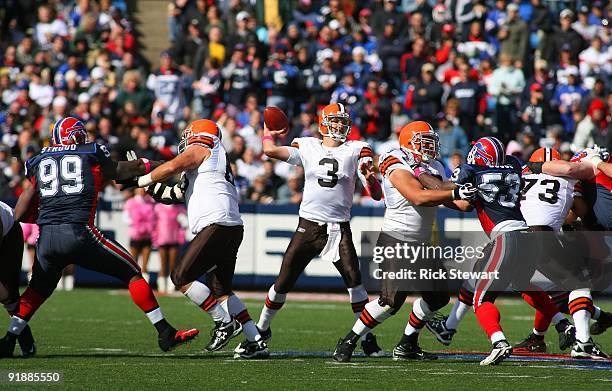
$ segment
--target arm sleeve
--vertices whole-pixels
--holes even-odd
[[[103,176],[106,179],[113,179],[115,176],[117,165],[117,163],[111,159],[110,155],[110,151],[103,145],[99,144],[95,144],[95,157],[99,165],[100,165]]]
[[[287,146],[283,147],[286,148],[289,153],[289,158],[285,161],[288,163],[292,165],[301,166],[303,166],[303,161],[300,153],[299,146],[299,141],[298,139],[294,139],[291,144],[291,146]]]
[[[464,164],[462,164],[454,170],[451,177],[451,181],[459,185],[469,183],[473,183],[473,173],[470,167]]]

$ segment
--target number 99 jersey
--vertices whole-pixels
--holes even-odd
[[[574,191],[576,180],[552,176],[543,173],[537,174],[530,173],[523,176],[525,184],[521,194],[521,211],[526,221],[529,226],[547,226],[552,228],[556,231],[560,230],[569,211],[573,203]]]
[[[113,168],[114,164],[105,146],[92,143],[63,146],[56,146],[43,148],[41,153],[29,159],[26,163],[26,176],[34,185],[40,200],[39,216],[37,221],[37,225],[58,224],[93,224],[96,212],[98,194],[101,189],[108,170]]]
[[[521,174],[523,170],[521,163],[513,156],[506,156],[506,164],[497,166],[486,166],[463,164],[455,169],[451,178],[454,183],[461,184],[472,183],[478,190],[478,196],[475,202],[475,207],[483,229],[489,236],[499,232],[527,229],[527,226],[520,209]]]
[[[367,143],[359,141],[348,141],[335,148],[323,146],[321,140],[311,137],[294,139],[291,145],[292,149],[289,164],[303,165],[305,174],[305,182],[302,201],[299,212],[299,216],[308,220],[322,223],[341,222],[349,221],[358,168],[363,162],[372,161],[373,153],[371,148]]]

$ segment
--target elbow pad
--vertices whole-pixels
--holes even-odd
[[[180,185],[168,186],[162,183],[157,183],[147,188],[147,193],[156,201],[167,205],[174,204],[179,204],[184,202],[185,198],[183,189],[181,189]]]

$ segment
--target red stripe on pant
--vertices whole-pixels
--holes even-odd
[[[113,252],[126,261],[133,265],[136,269],[140,271],[138,264],[134,260],[131,255],[121,248],[117,246],[107,239],[99,232],[95,226],[91,225],[89,227],[94,236],[99,240],[102,245]]]
[[[365,307],[361,313],[359,320],[360,319],[368,328],[372,329],[376,327],[380,322],[379,322],[375,319],[369,313]]]
[[[279,310],[285,304],[271,301],[268,297],[266,297],[265,304],[266,307],[273,310]]]
[[[362,312],[365,306],[368,302],[368,300],[366,299],[360,302],[354,303],[351,304],[353,312],[356,313]]]
[[[498,236],[495,244],[492,257],[488,267],[487,266],[486,272],[491,272],[497,269],[498,264],[502,258],[501,255],[505,244],[504,241],[505,240],[503,234]],[[492,280],[481,279],[478,283],[474,293],[474,309],[479,306],[481,301],[483,297],[486,292],[486,286],[492,282]]]
[[[235,316],[234,318],[239,322],[242,324],[244,324],[252,320],[249,314],[247,308],[236,315]]]
[[[212,292],[204,301],[200,306],[204,311],[208,311],[212,308],[217,304],[217,300],[213,295]]]

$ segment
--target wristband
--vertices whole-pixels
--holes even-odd
[[[147,174],[151,172],[151,163],[148,159],[144,158],[141,158],[141,161],[144,163],[145,167],[145,174]]]
[[[457,187],[453,190],[452,197],[453,195],[453,200],[459,200],[460,198],[459,187]]]
[[[424,168],[420,167],[415,167],[413,171],[414,171],[414,176],[418,178],[421,174],[426,173],[426,170]]]
[[[274,142],[274,137],[273,137],[269,135],[266,135],[262,137],[262,143],[267,140],[270,140]]]
[[[151,185],[153,182],[151,173],[149,173],[145,175],[138,178],[138,187],[145,187]]]

